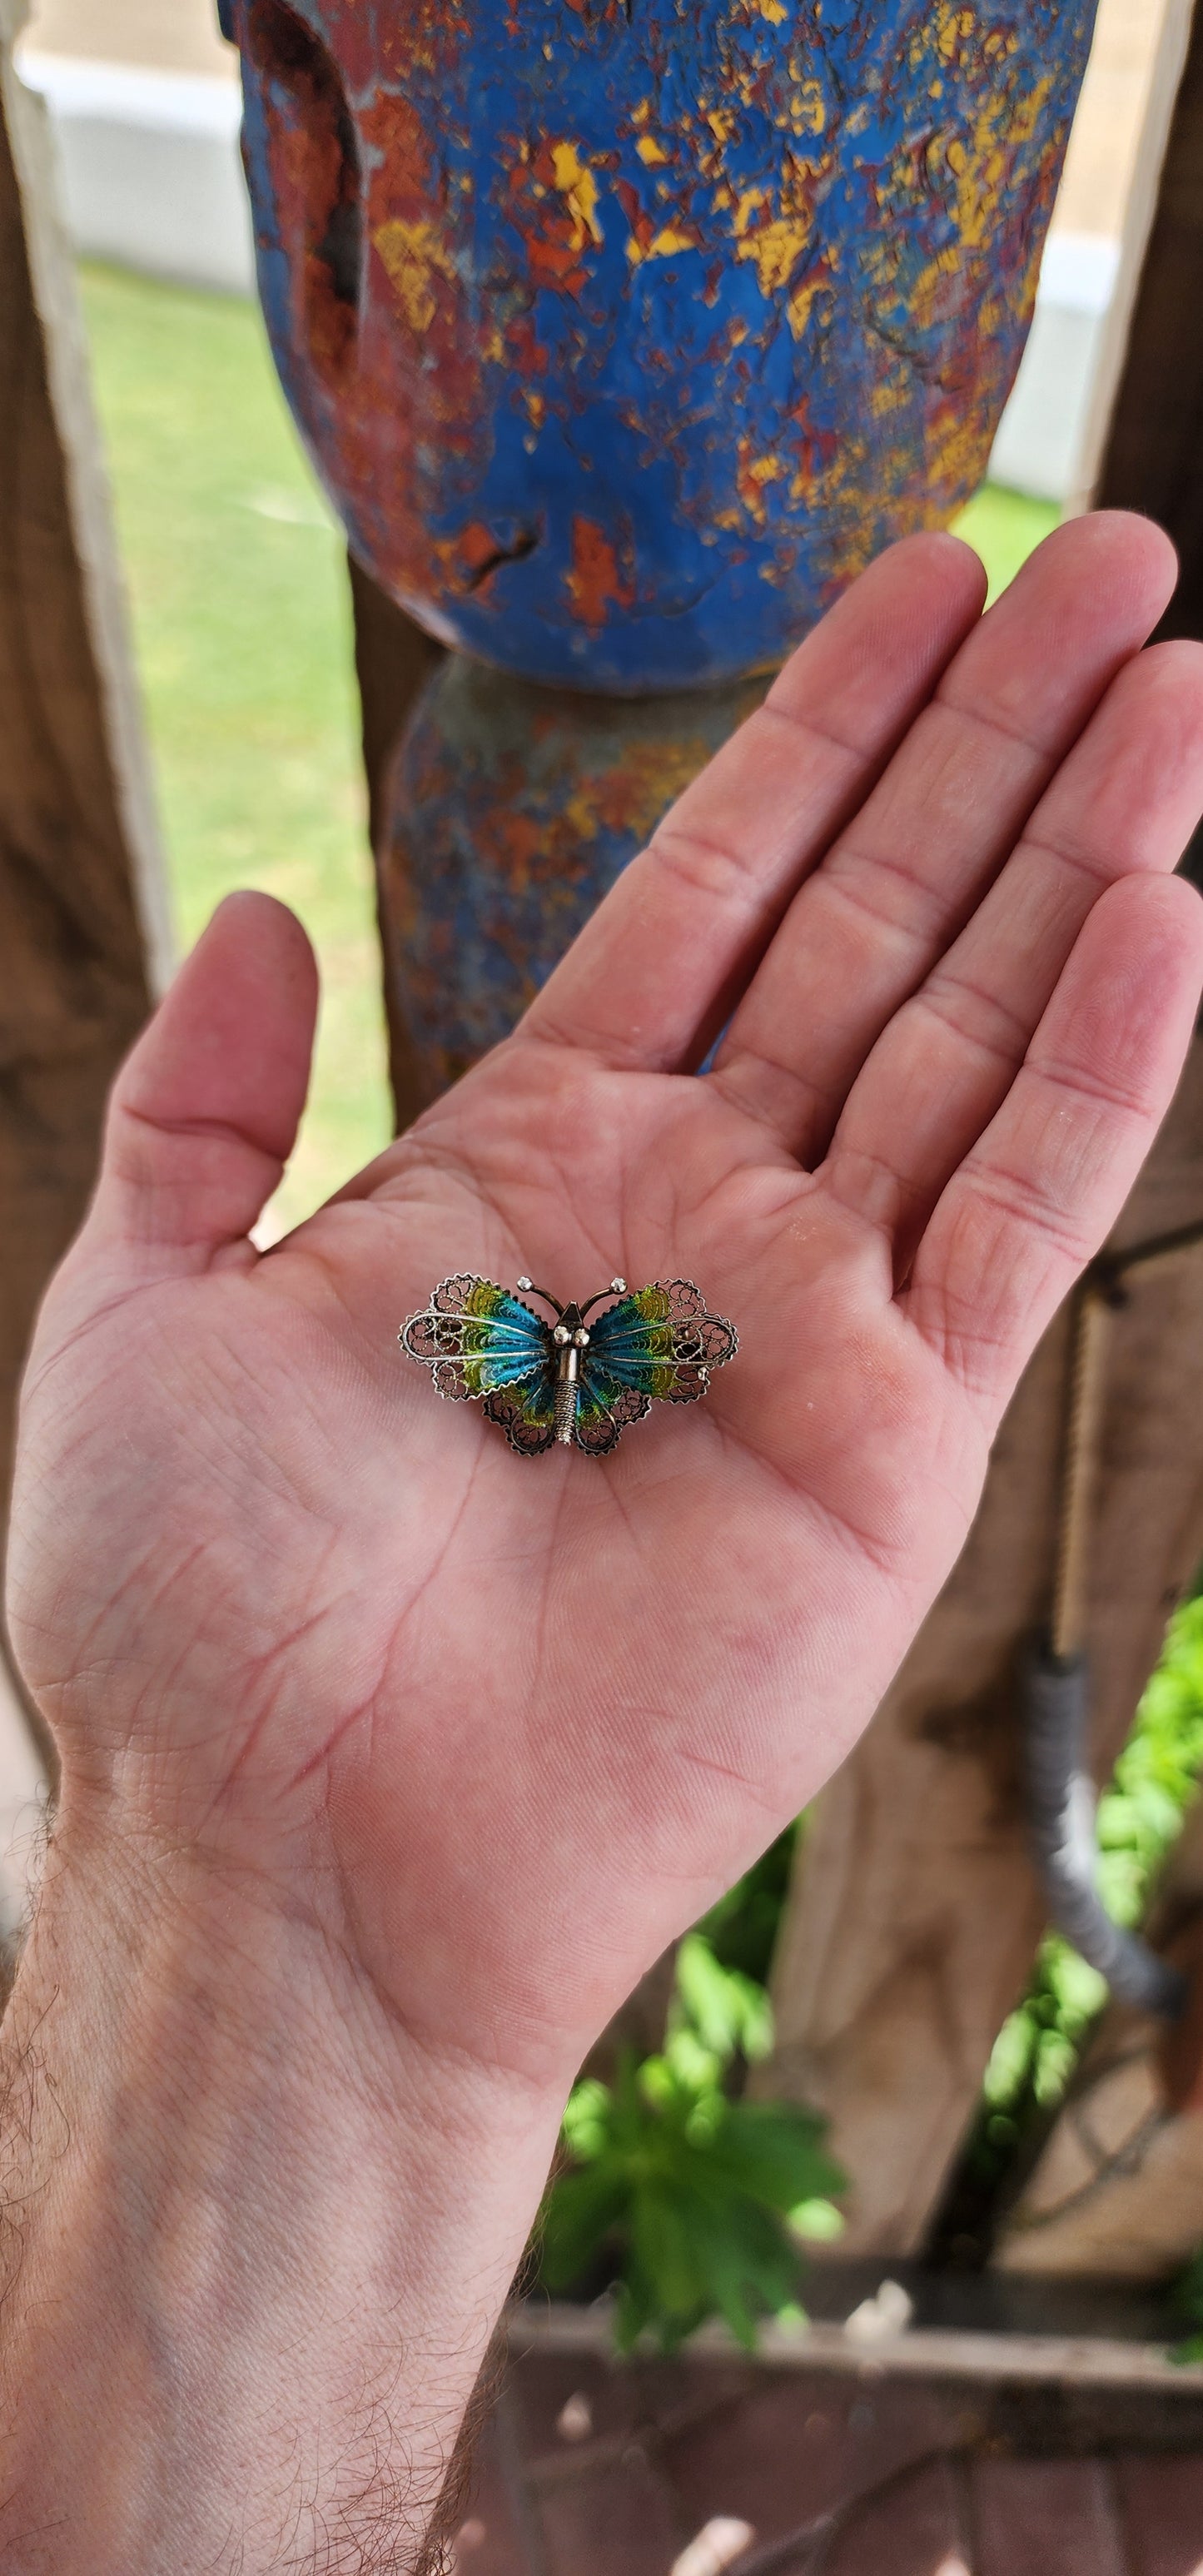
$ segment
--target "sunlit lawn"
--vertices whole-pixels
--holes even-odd
[[[234,299],[176,290],[110,271],[88,269],[83,291],[150,731],[180,940],[190,944],[220,897],[235,886],[259,885],[289,902],[305,921],[321,959],[323,1004],[315,1080],[301,1143],[277,1204],[283,1223],[304,1214],[386,1140],[390,1125],[344,549],[294,434],[275,380],[256,307]]]
[[[257,309],[233,299],[181,290],[92,267],[84,272],[84,299],[129,589],[180,937],[190,943],[218,899],[233,886],[259,885],[290,902],[306,923],[321,959],[324,998],[316,1077],[300,1146],[276,1205],[282,1223],[294,1222],[378,1148],[389,1132],[383,1031],[358,740],[350,619],[342,546],[293,431],[271,367]],[[1000,587],[1057,517],[1055,508],[987,488],[964,514],[962,526]]]

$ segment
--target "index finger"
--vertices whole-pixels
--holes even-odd
[[[667,1070],[695,1065],[750,976],[794,895],[876,780],[983,607],[986,575],[975,553],[960,540],[940,532],[906,539],[877,559],[798,648],[757,711],[675,803],[642,855],[632,862],[530,1008],[515,1037],[581,1048],[612,1064]]]

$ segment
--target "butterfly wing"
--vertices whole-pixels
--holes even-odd
[[[521,1456],[537,1456],[554,1445],[556,1434],[555,1407],[556,1370],[549,1362],[534,1377],[500,1387],[488,1396],[483,1407],[486,1417],[503,1430],[511,1449]]]
[[[624,1428],[643,1417],[650,1409],[650,1396],[629,1385],[623,1385],[599,1370],[585,1367],[581,1373],[573,1434],[578,1446],[592,1456],[606,1455],[615,1448]]]
[[[695,1283],[681,1280],[654,1284],[623,1296],[591,1325],[589,1347],[582,1360],[576,1427],[577,1444],[597,1455],[612,1449],[626,1424],[645,1415],[653,1399],[677,1403],[696,1401],[708,1391],[710,1370],[727,1362],[739,1345],[732,1324],[710,1313]]]
[[[542,1318],[511,1292],[469,1273],[443,1281],[434,1291],[428,1308],[409,1318],[398,1337],[409,1356],[430,1368],[435,1386],[442,1396],[458,1401],[486,1398],[503,1389],[516,1387],[552,1370],[552,1347],[549,1328]]]

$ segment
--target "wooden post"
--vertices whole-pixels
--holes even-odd
[[[362,747],[368,791],[369,831],[375,871],[390,1075],[396,1133],[404,1130],[424,1104],[425,1093],[409,1022],[395,975],[389,971],[391,938],[390,895],[385,882],[391,848],[391,775],[394,756],[415,700],[444,657],[443,648],[394,603],[351,554],[348,561],[354,623],[356,668],[362,715]]]
[[[1177,2108],[1168,2094],[1162,2029],[1114,2005],[1106,2012],[1035,2172],[1007,2224],[996,2260],[1005,2269],[1150,2275],[1173,2270],[1203,2241],[1203,2126],[1197,2104]],[[1203,637],[1203,345],[1182,320],[1203,304],[1203,18],[1197,12],[1168,131],[1160,195],[1152,218],[1127,351],[1099,473],[1100,502],[1146,509],[1166,526],[1179,548],[1183,575],[1160,632]],[[1171,1859],[1152,1912],[1151,1935],[1186,1967],[1197,1987],[1203,1973],[1203,1803],[1197,1803]],[[1203,1453],[1203,1246],[1180,1263],[1171,1349],[1179,1388],[1178,1456]],[[1197,1556],[1203,1552],[1203,1492],[1192,1518]],[[1203,838],[1199,835],[1191,857],[1197,874]]]
[[[1195,17],[1195,0],[1166,0],[1154,54],[1149,90],[1123,218],[1119,263],[1094,380],[1091,415],[1080,461],[1080,484],[1067,506],[1070,513],[1105,504],[1101,484],[1119,413],[1121,380],[1133,387],[1132,360],[1135,353],[1134,317],[1160,276],[1169,190],[1162,186],[1169,144]],[[1144,401],[1150,416],[1154,406],[1151,386]],[[1177,353],[1184,354],[1180,334]]]
[[[16,79],[10,51],[25,10],[2,0],[0,19],[0,1053],[0,1221],[5,1247],[0,1296],[0,1496],[8,1493],[17,1385],[35,1311],[46,1279],[80,1221],[93,1180],[104,1101],[112,1075],[143,1019],[171,948],[151,800],[72,272],[54,206],[45,112]]]

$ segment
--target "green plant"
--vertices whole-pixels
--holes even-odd
[[[737,1969],[764,1988],[767,1984],[797,1845],[805,1829],[805,1815],[789,1825],[736,1885],[713,1907],[697,1926],[722,1967]]]
[[[280,393],[255,305],[92,266],[83,272],[83,297],[181,942],[191,944],[217,901],[234,886],[262,886],[298,909],[317,945],[325,984],[314,1080],[299,1146],[275,1205],[279,1230],[298,1221],[386,1143],[390,1129],[380,980],[344,542],[317,487]]]
[[[618,2272],[616,2338],[625,2351],[645,2333],[672,2351],[709,2316],[719,2314],[742,2344],[752,2346],[763,2313],[799,2315],[800,2240],[833,2238],[843,2225],[831,2195],[843,2189],[843,2177],[821,2150],[822,2123],[793,2105],[734,2100],[727,2089],[740,2062],[764,2058],[772,2044],[771,2008],[762,1985],[719,1960],[709,1939],[696,1930],[680,1946],[664,2051],[641,2062],[625,2057],[613,2085],[586,2078],[572,2092],[563,2133],[571,2165],[554,2179],[544,2212],[542,2282],[552,2293],[572,2290],[608,2251]]]

